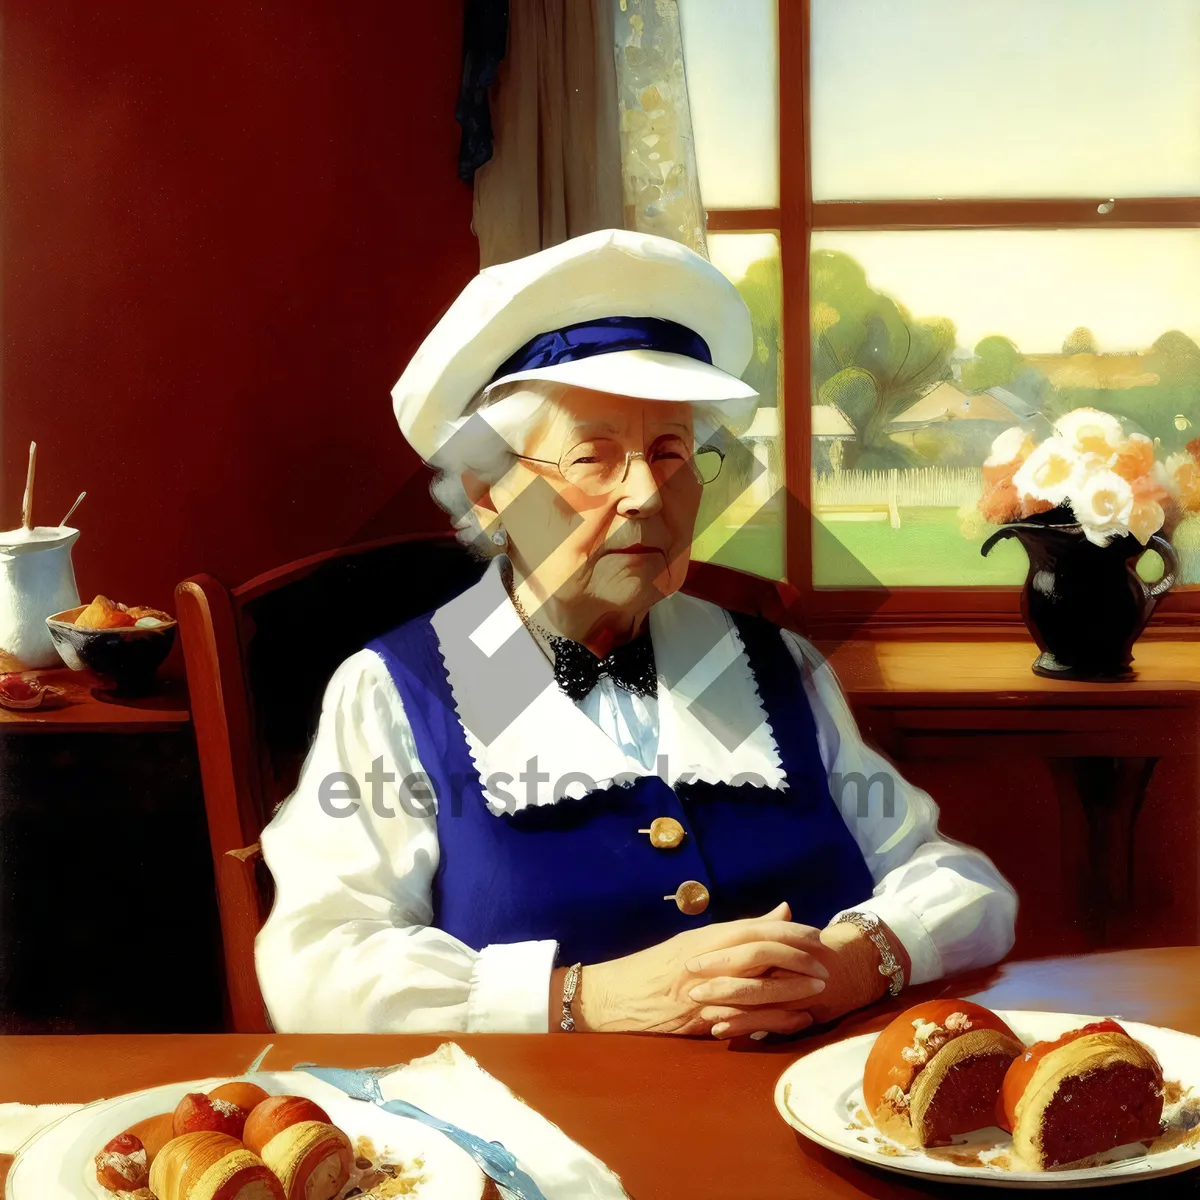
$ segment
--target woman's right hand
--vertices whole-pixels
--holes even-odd
[[[734,949],[740,976],[763,978],[753,1006],[761,1029],[773,1032],[796,1032],[812,1022],[809,1013],[784,1007],[790,1002],[806,999],[821,991],[829,973],[818,957],[822,949],[819,929],[793,922],[786,902],[763,916],[709,925],[685,932],[626,957],[584,967],[573,1008],[577,1029],[586,1032],[652,1032],[692,1035],[709,1034],[713,1021],[701,1015],[706,1003],[691,999],[689,992],[707,978],[694,960],[715,951]]]

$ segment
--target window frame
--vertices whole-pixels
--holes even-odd
[[[811,490],[811,338],[809,322],[809,257],[812,232],[860,230],[1200,228],[1200,196],[1119,199],[1110,213],[1100,214],[1097,205],[1108,199],[949,199],[813,202],[809,142],[811,0],[777,0],[779,107],[779,207],[708,210],[707,229],[713,233],[770,232],[779,237],[783,287],[781,325],[783,369],[782,418],[785,483],[785,580],[798,594],[811,636],[1004,636],[1022,624],[1019,586],[852,588],[818,587],[813,585]],[[1154,627],[1168,634],[1184,628],[1200,628],[1200,585],[1179,585],[1160,600]],[[798,398],[789,400],[789,378]]]

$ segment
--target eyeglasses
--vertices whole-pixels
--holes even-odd
[[[517,454],[518,459],[557,467],[565,481],[589,495],[604,495],[624,482],[628,475],[630,460],[640,457],[647,463],[656,482],[661,487],[670,484],[681,470],[685,470],[702,485],[712,483],[720,473],[724,457],[723,452],[714,446],[702,446],[693,453],[682,439],[670,438],[656,443],[649,452],[626,450],[616,440],[600,438],[579,443],[566,450],[558,462]]]

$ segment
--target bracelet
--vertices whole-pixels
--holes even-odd
[[[874,913],[860,911],[848,911],[836,915],[831,924],[846,922],[856,926],[864,932],[879,952],[881,962],[878,968],[879,973],[889,978],[888,993],[893,997],[899,994],[904,985],[904,974],[902,965],[896,957],[888,940],[881,927],[881,923]]]
[[[571,1005],[575,998],[581,977],[582,963],[576,963],[569,968],[564,979],[562,998],[562,1013],[560,1028],[565,1032],[575,1032],[575,1022],[571,1009]]]

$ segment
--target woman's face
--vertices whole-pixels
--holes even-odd
[[[491,503],[509,537],[508,552],[519,572],[559,605],[594,611],[598,620],[610,613],[639,614],[680,587],[686,574],[702,486],[691,465],[694,448],[691,405],[684,402],[648,401],[572,388],[553,403],[547,403],[526,438],[514,467],[490,491]],[[616,464],[605,490],[605,464]]]

